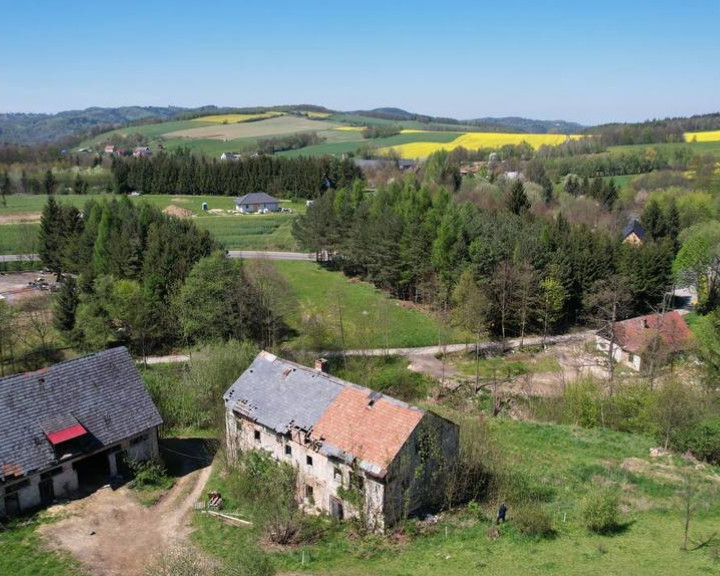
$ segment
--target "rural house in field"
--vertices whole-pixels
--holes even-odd
[[[380,530],[392,525],[403,516],[438,504],[442,497],[442,480],[454,464],[459,448],[459,431],[457,425],[430,412],[327,374],[322,361],[313,369],[281,359],[267,352],[261,352],[225,394],[228,458],[233,459],[241,452],[258,449],[268,451],[276,460],[290,462],[298,471],[298,496],[307,508],[328,513],[337,518],[360,517],[373,529]]]
[[[614,341],[612,345],[612,355],[614,360],[619,363],[623,363],[638,371],[642,368],[648,356],[653,353],[653,347],[659,355],[666,357],[671,356],[687,349],[694,339],[693,335],[683,318],[676,310],[662,314],[654,314],[638,317],[615,323],[614,328]],[[599,350],[608,353],[611,346],[610,334],[601,331],[596,336],[596,343]]]
[[[158,457],[157,428],[163,421],[146,390],[132,358],[123,346],[57,364],[46,369],[10,376],[0,380],[0,517],[11,516],[24,510],[51,503],[55,498],[75,495],[79,490],[104,484],[126,466],[125,459],[142,460]]]
[[[150,147],[146,146],[138,146],[140,147],[136,147],[133,153],[133,156],[137,158],[142,157],[148,157],[152,156],[152,151]]]
[[[279,212],[279,200],[263,192],[257,192],[255,193],[251,193],[235,199],[236,211],[244,213]]]
[[[219,158],[223,161],[234,161],[239,159],[240,155],[236,153],[230,152],[223,152]]]
[[[637,219],[633,219],[623,230],[622,234],[623,242],[634,245],[638,245],[642,244],[646,236],[646,232],[644,228]]]

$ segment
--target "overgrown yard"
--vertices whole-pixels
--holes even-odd
[[[277,268],[288,280],[299,304],[297,311],[287,320],[300,336],[294,340],[293,347],[301,349],[348,349],[398,347],[414,347],[464,341],[463,334],[450,328],[433,314],[391,298],[368,283],[349,279],[340,272],[330,271],[314,263],[304,262],[279,261],[274,263]]]
[[[545,539],[521,534],[520,505],[509,503],[508,524],[501,526],[497,540],[488,536],[497,501],[443,513],[437,526],[411,520],[399,533],[386,537],[358,534],[350,523],[341,526],[324,519],[310,522],[308,540],[287,549],[273,547],[268,550],[279,572],[354,575],[458,574],[542,574],[637,575],[714,573],[717,569],[717,547],[682,552],[684,515],[682,494],[685,474],[692,477],[697,487],[692,506],[697,508],[691,524],[691,536],[699,541],[712,535],[720,518],[720,501],[711,496],[718,483],[718,469],[698,468],[668,456],[652,459],[649,455],[654,442],[642,436],[499,419],[489,423],[491,434],[515,479],[511,491],[534,491],[551,523],[553,534]],[[221,558],[232,558],[239,547],[252,546],[262,539],[257,529],[230,527],[212,518],[196,517],[194,538],[202,548]],[[619,524],[612,534],[604,536],[588,532],[583,515],[586,498],[600,486],[614,487],[620,492],[621,511]],[[208,486],[227,492],[228,487],[222,469],[216,467]],[[497,495],[509,502],[518,494]],[[242,507],[242,503],[230,500],[229,507]]]

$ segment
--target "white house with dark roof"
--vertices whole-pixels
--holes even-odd
[[[280,208],[279,205],[279,200],[263,192],[254,192],[235,199],[236,211],[243,213],[277,212]]]
[[[281,359],[267,352],[260,352],[251,365],[225,393],[227,446],[228,458],[232,461],[240,453],[252,450],[266,450],[277,460],[288,462],[297,469],[298,496],[306,508],[330,514],[337,518],[362,517],[372,529],[381,530],[393,524],[405,515],[437,506],[443,497],[441,486],[446,475],[453,469],[459,451],[459,431],[457,425],[437,415],[380,393],[331,376],[319,365],[314,369]]]
[[[11,516],[25,510],[50,503],[57,498],[75,495],[80,489],[104,484],[124,468],[127,459],[144,460],[158,457],[157,429],[162,420],[148,393],[132,358],[123,346],[60,363],[38,371],[18,374],[0,379],[0,513],[0,517]]]

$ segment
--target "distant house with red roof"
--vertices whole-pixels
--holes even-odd
[[[363,517],[371,529],[381,530],[397,522],[405,514],[437,506],[442,498],[442,480],[452,472],[459,450],[459,431],[457,425],[435,414],[377,392],[328,375],[321,361],[314,369],[281,359],[267,352],[261,352],[225,394],[228,457],[231,461],[244,451],[267,450],[276,460],[288,462],[297,469],[298,498],[306,508],[327,513],[337,518]]]
[[[652,351],[654,346],[658,345],[656,349],[664,355],[671,356],[686,350],[694,342],[694,337],[682,316],[676,310],[662,314],[654,314],[638,317],[615,323],[612,334],[607,331],[600,331],[596,336],[597,348],[608,354],[612,346],[612,355],[614,360],[619,363],[623,363],[638,371],[642,368],[643,362]]]

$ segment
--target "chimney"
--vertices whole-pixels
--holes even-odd
[[[326,358],[319,358],[315,360],[315,370],[324,373],[329,373],[329,371],[328,362]]]

